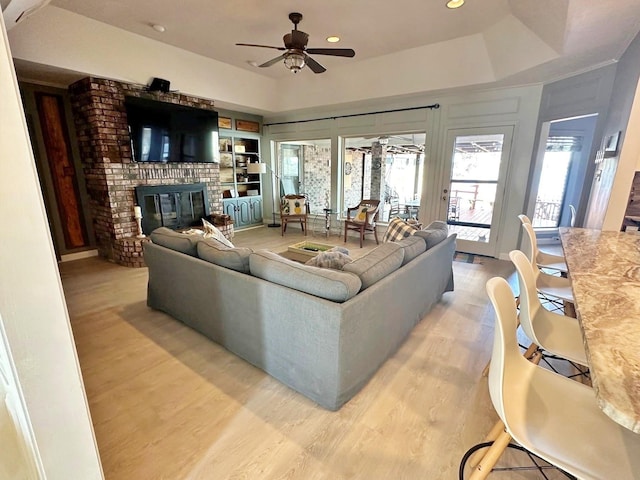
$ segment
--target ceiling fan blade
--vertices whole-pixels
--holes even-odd
[[[335,56],[348,57],[354,57],[356,52],[352,49],[327,48],[309,48],[305,51],[310,54],[315,54]]]
[[[324,67],[312,58],[311,57],[307,55],[305,61],[306,65],[316,74],[325,72],[326,68]]]
[[[258,66],[261,67],[268,67],[272,65],[273,65],[281,60],[283,60],[285,56],[285,54],[283,54],[268,61]]]
[[[287,49],[283,47],[268,46],[266,45],[253,44],[243,43],[236,43],[236,46],[247,46],[252,47],[269,48],[278,50],[283,51]]]

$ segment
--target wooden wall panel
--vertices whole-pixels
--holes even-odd
[[[69,142],[69,137],[64,117],[62,98],[58,95],[38,93],[36,99],[41,128],[46,150],[46,155],[53,181],[55,194],[63,229],[66,248],[70,249],[82,247],[87,245],[87,238],[82,217],[77,186],[76,172],[73,163]]]

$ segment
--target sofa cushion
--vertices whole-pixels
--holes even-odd
[[[415,225],[410,224],[404,220],[398,217],[395,217],[390,220],[386,231],[383,237],[383,243],[400,241],[405,238],[414,234],[418,230]]]
[[[249,248],[239,247],[230,248],[223,245],[216,239],[212,238],[206,238],[197,243],[197,253],[200,258],[214,264],[237,271],[244,273],[249,273],[249,257],[253,250]]]
[[[374,284],[401,266],[404,258],[404,249],[394,242],[380,245],[364,256],[344,266],[342,271],[355,273],[361,280],[363,290]]]
[[[428,250],[442,241],[447,238],[448,234],[448,227],[446,223],[442,221],[434,221],[425,228],[416,232],[415,235],[423,238],[426,244],[426,249]]]
[[[307,265],[323,268],[329,268],[337,270],[342,270],[344,265],[353,261],[353,260],[350,256],[339,251],[327,251],[319,253],[304,264]]]
[[[166,227],[159,227],[150,234],[151,241],[155,244],[196,257],[197,255],[197,244],[203,238],[199,235],[193,235],[177,232]]]
[[[267,250],[260,250],[250,254],[250,273],[256,277],[319,297],[338,302],[343,302],[355,296],[360,290],[361,282],[358,276],[345,272],[304,265],[287,259]]]
[[[216,240],[223,245],[232,249],[234,246],[224,235],[224,234],[211,223],[206,220],[207,219],[202,218],[203,227],[204,231],[204,238],[212,238]]]
[[[422,238],[412,235],[396,243],[404,250],[404,257],[402,265],[406,264],[415,258],[422,253],[426,251],[426,243]]]

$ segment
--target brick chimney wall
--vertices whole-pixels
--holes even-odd
[[[156,185],[206,183],[211,214],[222,213],[221,193],[218,164],[206,163],[137,163],[132,160],[131,144],[124,102],[126,96],[142,97],[186,106],[214,110],[214,101],[176,93],[147,92],[146,87],[101,78],[87,77],[73,84],[69,88],[80,153],[86,180],[99,255],[121,264],[131,266],[143,266],[140,240],[136,239],[137,227],[133,211],[135,203],[135,187],[141,185]]]

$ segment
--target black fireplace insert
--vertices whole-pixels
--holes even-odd
[[[201,219],[209,216],[210,212],[206,183],[198,183],[194,184],[182,184],[155,186],[141,186],[135,187],[136,200],[142,211],[142,232],[148,235],[155,229],[162,226],[174,229],[187,228],[202,224]]]

